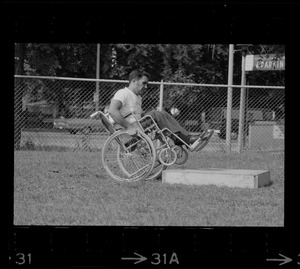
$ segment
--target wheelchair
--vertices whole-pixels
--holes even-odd
[[[191,146],[186,143],[172,131],[167,128],[160,129],[153,118],[148,114],[138,120],[133,113],[126,114],[124,118],[131,116],[135,118],[134,126],[138,128],[136,135],[130,136],[123,127],[114,122],[110,115],[101,111],[98,111],[89,116],[92,118],[99,116],[102,123],[106,130],[110,135],[104,144],[102,149],[101,160],[106,172],[114,179],[119,181],[132,182],[143,180],[150,180],[159,177],[166,168],[174,164],[181,165],[185,163],[188,159],[188,151],[192,152],[201,150],[206,146],[214,131],[204,131],[201,135],[201,140],[198,144]],[[175,145],[175,140],[181,141],[181,146]]]

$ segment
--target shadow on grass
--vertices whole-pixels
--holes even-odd
[[[274,183],[271,179],[270,182],[262,187],[263,188],[268,187],[272,187],[270,186],[274,185]]]
[[[72,147],[56,146],[44,146],[38,145],[27,144],[20,146],[19,150],[22,151],[33,151],[31,150],[38,151],[45,151],[50,152],[48,151],[65,152],[84,151],[93,152],[97,152],[101,151],[101,149],[95,148],[85,147],[87,148],[81,147],[76,147],[70,148]]]

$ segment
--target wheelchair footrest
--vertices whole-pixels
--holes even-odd
[[[206,132],[204,136],[203,134],[198,140],[197,139],[198,143],[192,145],[191,150],[192,152],[201,150],[202,149],[207,145],[214,132],[214,130],[209,131],[211,132]]]

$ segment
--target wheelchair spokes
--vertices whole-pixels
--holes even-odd
[[[139,180],[146,177],[150,173],[154,166],[156,157],[154,153],[155,149],[149,138],[143,133],[139,133],[134,139],[124,131],[118,131],[113,134],[106,142],[103,148],[102,155],[102,161],[107,172],[115,179],[122,181],[134,181]]]
[[[176,151],[172,148],[165,148],[160,151],[158,155],[159,161],[164,165],[168,166],[172,165],[176,162],[177,156],[177,155]]]

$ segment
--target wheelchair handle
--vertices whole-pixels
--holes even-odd
[[[101,111],[97,111],[93,113],[90,115],[90,118],[94,118],[95,117],[99,114],[100,114]]]

